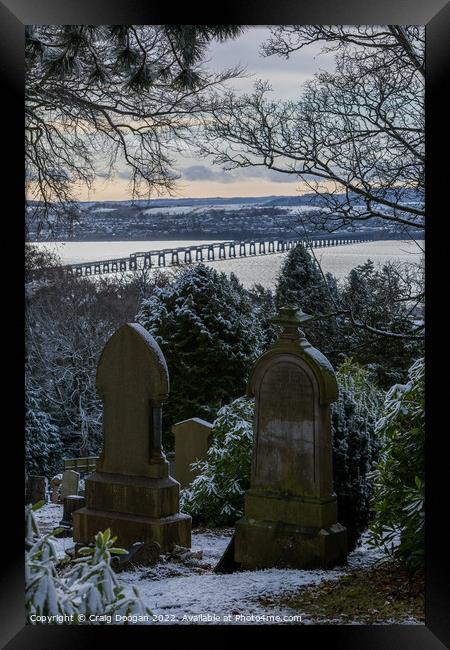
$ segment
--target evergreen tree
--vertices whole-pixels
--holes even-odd
[[[160,345],[168,364],[171,386],[170,396],[164,408],[164,417],[163,421],[166,443],[171,444],[170,427],[176,422],[195,416],[213,419],[219,407],[245,392],[247,377],[253,361],[261,352],[262,330],[253,312],[252,303],[247,292],[235,277],[228,278],[225,273],[220,273],[201,264],[185,269],[169,287],[156,289],[151,297],[143,302],[136,318],[155,338]]]
[[[38,475],[50,478],[62,470],[63,447],[59,429],[53,422],[47,410],[43,408],[39,392],[27,383],[25,411],[25,462],[27,472],[31,475]]]
[[[249,290],[249,295],[253,305],[255,317],[259,322],[263,331],[263,337],[262,346],[264,350],[274,343],[277,337],[278,329],[268,321],[276,315],[275,296],[271,289],[264,287],[260,284],[256,282]]]
[[[314,315],[322,315],[335,310],[330,295],[334,295],[337,291],[337,286],[335,280],[331,274],[326,274],[325,279],[308,249],[301,245],[297,245],[289,251],[278,276],[275,295],[275,302],[277,309],[286,305],[302,308],[305,312]],[[337,345],[337,330],[334,318],[329,318],[305,324],[304,329],[307,338],[314,346],[318,348],[334,362],[338,359],[335,351],[341,347]]]
[[[378,267],[370,260],[351,270],[342,288],[341,297],[343,309],[350,310],[355,320],[376,330],[398,333],[398,337],[390,337],[374,334],[370,330],[353,326],[349,320],[343,321],[342,337],[345,347],[354,360],[367,366],[375,379],[385,390],[393,384],[405,380],[408,368],[411,364],[422,352],[423,343],[421,339],[409,338],[399,334],[412,332],[416,325],[413,305],[416,300],[414,296],[417,292],[415,287],[414,270],[391,262]],[[420,317],[420,305],[416,304],[416,308]]]

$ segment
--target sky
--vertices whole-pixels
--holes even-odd
[[[213,72],[240,64],[246,68],[246,78],[232,80],[229,85],[239,92],[251,92],[257,79],[267,80],[273,88],[273,97],[282,100],[298,98],[302,84],[320,70],[330,70],[334,67],[332,54],[321,54],[318,45],[313,44],[295,53],[287,60],[277,56],[263,57],[259,51],[261,44],[271,33],[267,27],[258,26],[249,28],[239,38],[221,43],[212,43],[208,56],[209,60],[208,66]],[[293,180],[291,176],[260,168],[250,168],[224,172],[221,167],[204,158],[198,158],[185,155],[176,158],[176,170],[181,176],[176,189],[176,198],[219,197],[235,197],[279,195],[293,195],[306,190],[298,181]],[[94,187],[94,191],[80,190],[79,199],[92,201],[125,200],[130,198],[130,190],[127,180],[122,173],[109,182],[99,178]]]

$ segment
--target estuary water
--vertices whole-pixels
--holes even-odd
[[[352,269],[370,259],[376,264],[382,264],[390,260],[396,260],[412,263],[419,263],[424,253],[424,241],[400,240],[381,240],[324,248],[314,249],[314,253],[324,272],[330,272],[339,279],[343,279]],[[36,245],[51,251],[59,255],[63,264],[101,260],[128,256],[132,253],[157,249],[166,249],[212,242],[222,240],[203,240],[140,241],[76,242],[72,241],[62,242],[40,242]],[[213,261],[204,263],[213,265],[216,270],[235,274],[246,287],[258,283],[268,288],[274,288],[278,274],[286,256],[286,252],[267,255]]]

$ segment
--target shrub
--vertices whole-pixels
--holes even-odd
[[[339,367],[337,374],[339,389],[338,399],[332,406],[333,458],[334,488],[338,498],[338,521],[347,527],[349,550],[353,549],[360,535],[368,526],[370,515],[370,504],[373,488],[373,482],[370,475],[379,457],[380,443],[375,431],[377,421],[381,413],[383,394],[370,380],[368,370],[348,360]]]
[[[378,422],[377,429],[383,440],[381,459],[374,474],[375,486],[373,500],[374,520],[371,526],[371,540],[373,544],[384,546],[385,550],[412,571],[422,568],[424,563],[424,445],[425,438],[424,425],[424,359],[420,358],[412,365],[408,373],[409,381],[403,385],[393,385],[386,397],[383,416]]]
[[[240,398],[220,409],[216,419],[213,423],[212,440],[206,459],[193,464],[194,468],[201,471],[189,487],[182,490],[180,497],[180,510],[189,513],[195,519],[204,521],[211,526],[231,525],[243,515],[244,495],[249,486],[253,433],[252,425],[254,401],[246,398]]]
[[[41,536],[37,523],[33,515],[33,508],[27,505],[25,513],[25,532],[26,554],[25,568],[26,590],[26,608],[29,615],[58,617],[53,622],[66,622],[62,617],[71,615],[74,624],[81,622],[90,624],[89,615],[110,614],[143,616],[150,613],[140,599],[138,591],[134,588],[134,597],[125,598],[121,586],[110,565],[111,554],[126,553],[123,549],[114,549],[114,542],[116,538],[112,538],[109,529],[96,535],[94,548],[81,549],[82,553],[87,556],[76,559],[68,570],[60,572],[55,544],[56,540],[52,534]]]

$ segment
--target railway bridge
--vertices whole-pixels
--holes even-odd
[[[195,245],[135,252],[126,257],[106,259],[96,261],[80,262],[63,266],[66,271],[77,276],[99,275],[124,271],[133,271],[143,268],[177,266],[202,262],[255,256],[282,253],[297,245],[308,246],[314,248],[333,247],[364,242],[373,239],[367,236],[350,237],[328,236],[307,239],[298,239],[240,240],[205,243]]]

